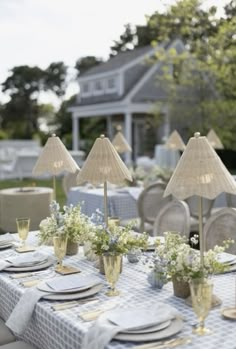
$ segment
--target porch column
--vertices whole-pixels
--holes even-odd
[[[79,116],[78,118],[74,116],[73,115],[72,122],[72,141],[73,145],[72,143],[73,150],[79,150]]]
[[[124,124],[124,129],[125,137],[127,141],[130,145],[132,148],[132,114],[129,112],[128,111],[125,115]],[[128,165],[132,164],[131,163],[131,152],[126,152],[125,155],[125,163]]]
[[[113,137],[113,133],[112,120],[112,116],[110,115],[109,114],[106,118],[107,133],[107,137],[112,141]]]

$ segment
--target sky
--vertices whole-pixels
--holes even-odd
[[[15,66],[26,65],[32,66],[36,65],[44,69],[51,63],[61,61],[72,68],[78,58],[90,55],[103,58],[108,58],[113,41],[118,40],[120,35],[124,32],[124,25],[130,23],[134,25],[146,23],[145,15],[151,15],[157,10],[163,11],[168,5],[173,4],[176,0],[54,0],[0,0],[0,83],[4,81],[9,74],[9,70]],[[205,6],[215,5],[221,8],[228,0],[202,0]],[[76,84],[71,84],[67,96],[77,90]],[[52,96],[47,95],[44,102],[56,102]],[[6,102],[7,98],[0,92],[0,102]]]

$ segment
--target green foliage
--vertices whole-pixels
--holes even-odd
[[[94,56],[85,56],[87,57],[82,57],[77,60],[75,64],[75,68],[78,72],[77,74],[78,76],[82,74],[91,68],[98,65],[99,64],[100,64],[104,61],[100,58],[98,58]]]

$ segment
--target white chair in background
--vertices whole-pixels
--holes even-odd
[[[141,193],[138,199],[137,204],[138,211],[140,222],[139,232],[142,233],[145,231],[151,234],[153,230],[153,225],[156,218],[162,207],[172,200],[171,196],[164,198],[163,197],[166,185],[162,182],[158,182],[151,184],[144,189]]]
[[[194,196],[190,197],[185,200],[187,203],[189,207],[190,213],[190,231],[193,232],[198,232],[199,230],[199,197],[197,196]],[[202,198],[202,208],[203,224],[205,224],[206,220],[210,217],[212,208],[214,203],[214,200],[206,199],[207,198]]]
[[[218,211],[211,216],[207,221],[204,227],[203,232],[204,240],[204,244],[206,251],[210,249],[214,248],[215,245],[222,245],[222,242],[230,238],[236,240],[236,208],[223,208],[222,210]],[[232,244],[227,251],[228,252],[236,255],[236,243]]]
[[[69,191],[71,187],[73,187],[77,186],[77,182],[76,179],[80,170],[78,170],[74,173],[66,173],[63,177],[62,181],[62,185],[65,195],[67,196]]]
[[[173,200],[165,205],[160,211],[155,220],[154,225],[153,232],[153,236],[163,236],[163,232],[175,231],[180,233],[187,238],[189,238],[190,228],[190,213],[189,208],[186,202],[177,200]]]

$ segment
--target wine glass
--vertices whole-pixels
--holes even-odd
[[[54,252],[58,260],[58,263],[55,269],[55,270],[59,272],[63,271],[64,268],[62,264],[62,261],[65,256],[66,252],[67,244],[67,237],[65,236],[56,236],[54,237],[53,238]]]
[[[29,232],[30,220],[30,218],[16,218],[17,229],[18,235],[21,241],[21,249],[24,249],[25,247],[26,240],[28,236]]]
[[[204,322],[211,308],[212,300],[212,293],[213,285],[211,281],[203,279],[195,279],[197,280],[192,280],[190,283],[190,287],[192,302],[192,306],[194,311],[198,318],[199,324],[196,328],[193,329],[193,333],[200,335],[205,335],[210,334],[213,332],[212,331],[206,328]]]
[[[111,288],[106,294],[106,295],[111,296],[116,296],[120,294],[120,291],[116,290],[115,286],[120,274],[122,256],[120,255],[112,255],[106,254],[108,255],[103,255],[104,269],[106,278],[111,287]]]

